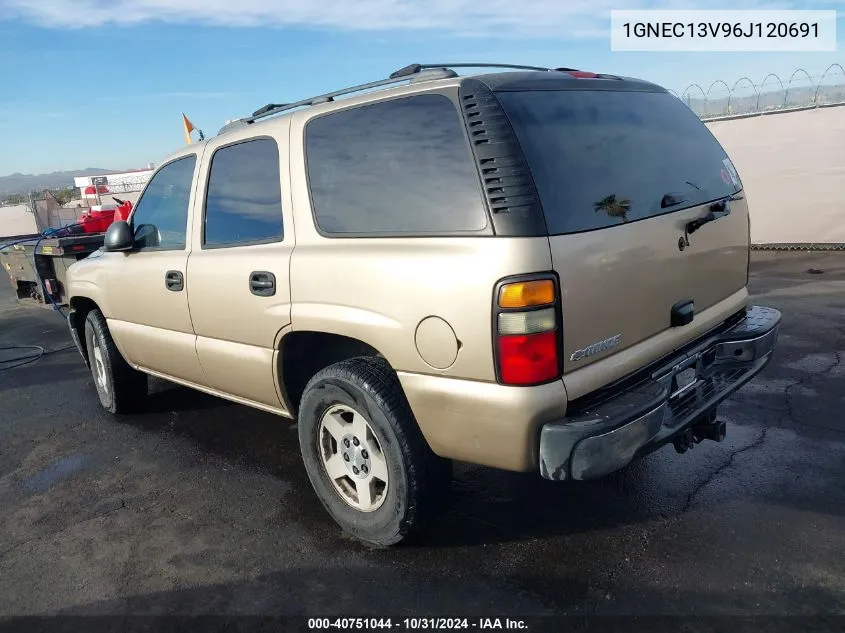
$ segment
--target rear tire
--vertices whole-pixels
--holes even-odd
[[[114,343],[105,318],[99,310],[95,309],[88,313],[85,324],[85,338],[89,362],[99,398],[103,408],[114,414],[129,413],[138,409],[147,395],[148,387],[147,375],[132,368],[124,359]]]
[[[361,540],[380,546],[394,545],[419,534],[440,507],[446,495],[451,477],[451,462],[435,455],[428,446],[417,425],[396,374],[383,358],[359,357],[334,364],[318,372],[306,386],[300,405],[298,425],[299,440],[307,473],[316,493],[326,509],[343,530]]]

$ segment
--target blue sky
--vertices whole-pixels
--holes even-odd
[[[411,62],[490,61],[581,68],[643,77],[680,92],[692,81],[707,86],[718,78],[730,84],[745,75],[758,83],[771,71],[785,79],[799,66],[818,76],[834,61],[844,64],[845,20],[837,20],[838,53],[613,53],[608,42],[609,10],[627,8],[706,8],[705,1],[669,0],[660,4],[649,0],[487,0],[484,4],[467,0],[322,0],[318,3],[287,0],[4,0],[0,3],[0,176],[14,172],[33,173],[89,167],[132,168],[156,161],[183,143],[180,115],[183,110],[207,135],[215,133],[225,120],[246,114],[268,102],[294,100],[347,85],[378,79]],[[843,0],[767,2],[760,0],[733,0],[729,8],[838,8]]]

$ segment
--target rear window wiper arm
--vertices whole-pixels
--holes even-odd
[[[688,236],[694,233],[703,226],[714,221],[727,216],[731,214],[730,202],[741,200],[744,196],[741,194],[733,194],[711,203],[707,215],[688,221],[685,225],[685,240],[689,246]]]

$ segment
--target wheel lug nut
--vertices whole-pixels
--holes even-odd
[[[353,467],[353,473],[356,475],[360,474],[359,473],[359,469],[357,467]]]
[[[350,458],[348,454],[346,453],[343,454],[343,459],[347,462],[351,461],[350,460]]]
[[[362,465],[361,470],[365,475],[366,473],[367,475],[368,469],[366,465]]]
[[[344,439],[343,442],[345,447],[349,448],[350,447],[350,443],[349,439]]]
[[[368,459],[368,454],[366,450],[362,450],[362,452],[361,454],[363,459]]]
[[[353,440],[353,444],[356,446],[358,446],[360,443],[358,438],[356,437],[354,437]]]

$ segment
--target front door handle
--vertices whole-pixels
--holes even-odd
[[[274,274],[266,271],[253,271],[249,277],[249,284],[250,292],[255,295],[265,297],[274,295],[276,290],[276,280]]]
[[[176,292],[182,291],[184,288],[184,280],[183,273],[180,271],[171,270],[166,272],[165,279],[165,285],[168,290]]]

